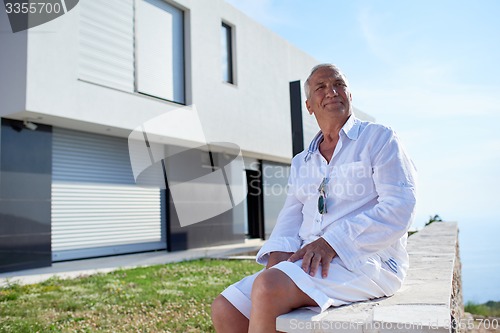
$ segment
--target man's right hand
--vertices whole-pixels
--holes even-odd
[[[269,255],[268,264],[267,262],[266,269],[270,268],[275,265],[279,263],[279,262],[286,261],[293,255],[293,252],[271,252]]]

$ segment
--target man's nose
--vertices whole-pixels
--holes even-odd
[[[335,96],[339,94],[338,93],[336,87],[333,86],[329,88],[327,92],[329,94],[331,94]]]

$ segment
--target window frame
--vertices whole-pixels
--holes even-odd
[[[220,34],[221,42],[221,59],[222,81],[229,84],[233,85],[237,85],[235,47],[235,26],[231,24],[224,20],[222,20],[220,25],[221,31],[220,29],[221,35]],[[227,64],[227,75],[225,72],[224,68]],[[225,36],[225,40],[221,39]],[[226,63],[223,62],[226,60]]]
[[[187,105],[188,101],[188,93],[187,84],[188,80],[187,73],[187,63],[188,51],[186,39],[188,34],[188,29],[187,24],[188,20],[187,9],[180,5],[179,4],[164,0],[134,0],[134,55],[134,89],[137,94],[167,101],[173,103],[183,105]],[[177,99],[175,97],[175,91],[170,99],[164,96],[160,96],[140,90],[139,84],[140,78],[139,70],[140,46],[140,41],[138,41],[139,36],[138,29],[140,19],[137,8],[140,1],[145,2],[156,7],[161,10],[166,10],[160,6],[170,7],[180,12],[181,27],[177,38],[181,40],[179,44],[182,46],[181,54],[177,57],[182,68],[180,71],[182,73],[181,78],[182,82],[178,82],[178,87],[180,90],[181,98]],[[177,82],[173,81],[176,73],[172,72],[173,88],[174,90]],[[172,59],[176,58],[175,49],[172,49]],[[176,31],[172,31],[172,40],[174,40]],[[173,60],[175,66],[175,60]]]

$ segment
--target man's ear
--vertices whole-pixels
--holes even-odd
[[[305,101],[306,107],[310,115],[314,114],[313,113],[313,110],[312,112],[311,107],[308,100]]]

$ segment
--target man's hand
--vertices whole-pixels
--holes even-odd
[[[288,260],[293,253],[294,252],[271,252],[269,256],[268,262],[266,266],[266,270],[267,269],[279,263],[280,262]]]
[[[314,276],[320,264],[321,264],[322,268],[322,276],[323,278],[327,277],[330,264],[333,258],[337,255],[334,249],[321,237],[299,250],[289,257],[288,261],[294,262],[303,259],[302,264],[302,268],[305,272],[311,274],[309,275]]]

